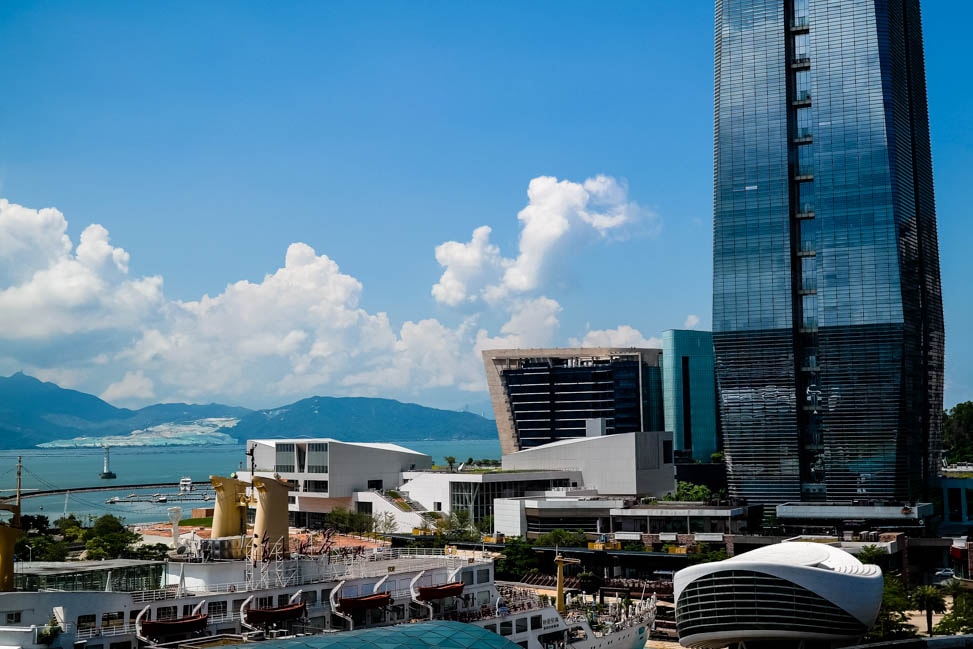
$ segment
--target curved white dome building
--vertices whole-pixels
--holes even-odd
[[[787,542],[751,551],[726,560],[691,566],[676,573],[674,579],[676,618],[680,644],[687,647],[716,648],[743,642],[750,648],[765,643],[778,647],[801,641],[830,642],[861,637],[870,629],[877,616],[883,592],[883,579],[880,567],[863,564],[847,552],[824,544],[805,542]]]

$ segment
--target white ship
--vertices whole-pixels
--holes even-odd
[[[432,619],[449,619],[473,624],[502,635],[526,648],[632,649],[644,647],[654,615],[654,598],[625,608],[617,605],[600,617],[578,612],[559,613],[555,606],[526,589],[494,584],[493,559],[481,553],[462,553],[446,549],[331,549],[328,533],[292,549],[287,527],[287,485],[272,479],[255,478],[252,486],[230,478],[213,477],[216,506],[212,540],[197,539],[174,550],[158,583],[147,588],[144,581],[126,576],[126,570],[160,568],[159,563],[130,561],[65,563],[61,569],[89,576],[38,591],[14,591],[12,548],[20,532],[12,525],[0,527],[0,589],[0,635],[0,646],[7,648],[126,649],[222,634],[244,635],[251,639],[343,631]],[[246,536],[246,507],[257,507],[253,536]],[[100,563],[104,580],[90,578]]]

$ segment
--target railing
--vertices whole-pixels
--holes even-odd
[[[369,552],[355,557],[340,557],[332,555],[322,555],[252,564],[249,568],[253,571],[252,588],[245,581],[182,587],[173,584],[165,588],[131,591],[133,602],[142,604],[156,601],[169,600],[188,595],[204,595],[214,593],[246,592],[269,587],[267,582],[273,578],[273,586],[278,588],[339,581],[344,578],[355,578],[384,576],[391,572],[407,572],[442,567],[453,569],[470,563],[486,565],[492,563],[492,559],[469,555],[448,553],[442,548],[382,548],[380,553]],[[311,563],[317,564],[317,570],[311,574],[303,574],[299,566]]]

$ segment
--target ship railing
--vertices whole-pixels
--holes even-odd
[[[111,637],[125,635],[134,634],[136,630],[133,622],[119,625],[86,627],[78,627],[76,631],[76,640],[86,640],[99,637]]]

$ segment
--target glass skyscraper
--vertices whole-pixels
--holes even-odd
[[[689,454],[691,458],[699,462],[710,462],[712,454],[718,451],[718,420],[716,412],[713,341],[711,332],[691,330],[668,330],[663,332],[662,377],[665,430],[673,432],[675,449]]]
[[[910,501],[921,495],[938,465],[941,433],[944,335],[919,0],[717,0],[715,30],[714,343],[720,410],[731,494],[754,502],[880,500]]]

